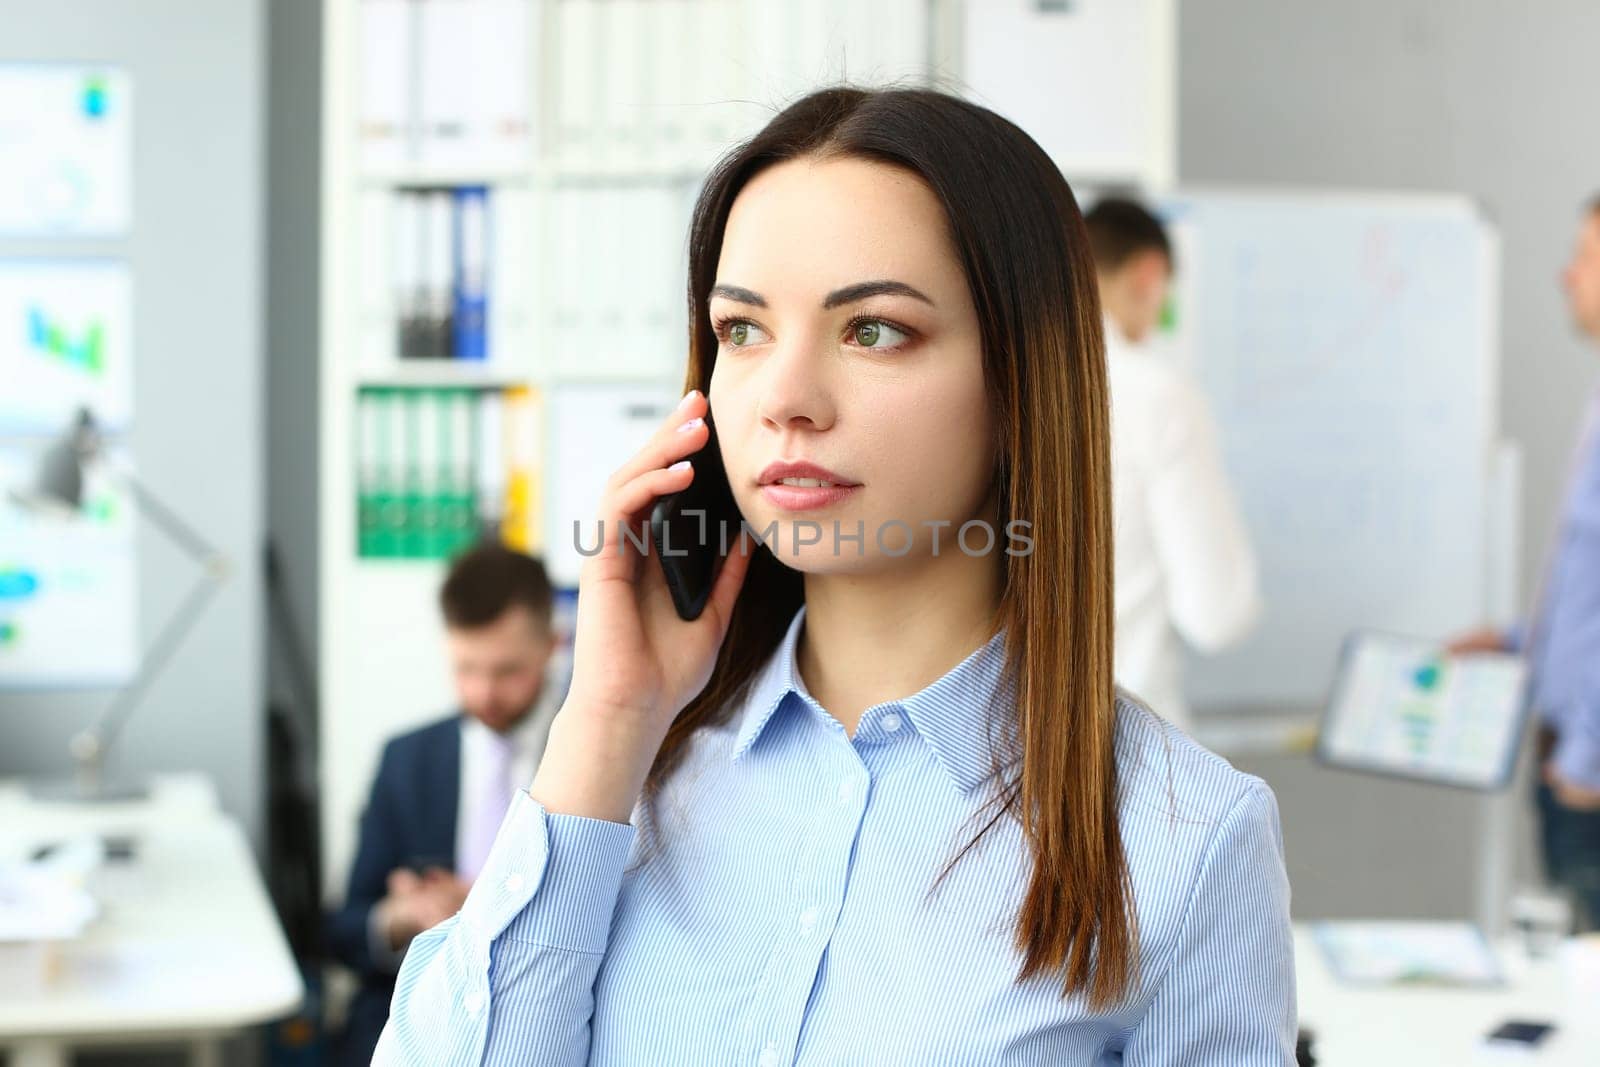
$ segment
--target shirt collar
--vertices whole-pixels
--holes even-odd
[[[1112,318],[1110,314],[1106,313],[1103,319],[1105,349],[1108,357],[1119,357],[1139,350],[1138,346],[1128,339],[1117,322]]]
[[[1001,630],[938,680],[912,696],[890,703],[907,718],[918,735],[932,748],[938,761],[963,793],[968,792],[989,778],[993,771],[994,734],[1014,735],[1015,683],[1005,672],[1005,630]],[[780,707],[796,698],[820,714],[827,714],[805,688],[797,667],[797,647],[805,615],[804,604],[797,611],[782,641],[752,682],[730,758],[739,760],[756,742]]]
[[[530,711],[507,734],[500,734],[469,714],[462,713],[464,731],[475,745],[509,745],[513,753],[524,755],[542,751],[549,726],[565,695],[567,680],[553,658],[546,670],[541,688]]]

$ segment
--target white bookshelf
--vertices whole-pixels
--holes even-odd
[[[960,87],[962,26],[967,7],[985,0],[403,0],[330,0],[325,4],[321,276],[319,524],[322,717],[320,741],[326,893],[342,895],[360,814],[383,743],[389,737],[445,713],[453,705],[435,604],[443,560],[361,558],[357,553],[357,396],[368,387],[539,391],[540,501],[599,469],[593,450],[561,440],[603,388],[675,403],[682,380],[688,326],[682,317],[688,216],[704,172],[727,147],[756,130],[778,107],[813,87],[841,80]],[[361,117],[391,104],[362,61],[364,29],[373,4],[391,6],[379,18],[432,18],[418,9],[521,6],[528,15],[517,37],[455,51],[467,56],[503,49],[528,56],[527,70],[497,85],[523,98],[508,103],[530,123],[529,150],[476,161],[457,152],[423,161],[363,151]],[[395,350],[395,304],[388,280],[395,254],[381,222],[384,199],[399,189],[463,185],[489,188],[497,241],[489,257],[489,357],[484,362],[401,360]],[[438,61],[384,49],[378,63],[401,96],[437,77]],[[618,293],[625,299],[597,310],[591,291]]]

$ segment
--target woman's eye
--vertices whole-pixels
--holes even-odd
[[[880,320],[864,320],[852,326],[852,336],[855,343],[868,348],[893,349],[908,339],[904,332]]]
[[[755,324],[747,321],[739,320],[727,325],[727,342],[736,347],[745,346],[759,342],[762,332]]]

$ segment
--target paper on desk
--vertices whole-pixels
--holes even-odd
[[[1572,939],[1565,947],[1565,961],[1576,1003],[1600,1004],[1600,934],[1590,934]]]
[[[1386,984],[1409,983],[1452,985],[1495,985],[1505,980],[1499,962],[1478,927],[1466,922],[1441,922],[1374,921],[1368,922],[1326,922],[1314,924],[1313,931],[1333,973],[1346,982],[1361,984]]]
[[[87,877],[103,859],[104,850],[99,838],[82,838],[65,842],[41,859],[28,862],[0,863],[0,943],[49,941],[77,937],[98,913],[98,903],[84,887]]]

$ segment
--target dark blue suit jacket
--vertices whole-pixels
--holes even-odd
[[[327,918],[328,945],[333,955],[358,973],[363,984],[350,1008],[343,1062],[367,1064],[386,1017],[394,989],[394,975],[381,968],[371,955],[368,928],[370,910],[386,895],[388,874],[396,868],[408,867],[420,872],[431,866],[454,870],[460,770],[461,718],[458,714],[390,740],[385,747],[366,808],[361,817],[359,840],[343,906]]]

